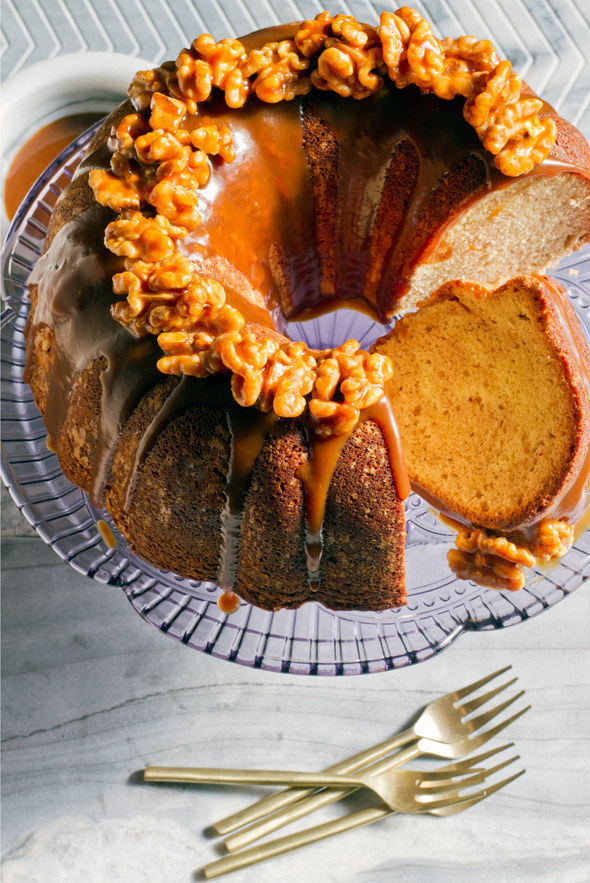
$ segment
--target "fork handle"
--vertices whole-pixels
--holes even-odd
[[[303,785],[313,787],[331,787],[342,788],[347,786],[353,788],[364,787],[357,777],[334,774],[297,771],[263,770],[256,770],[225,768],[199,768],[147,766],[144,771],[144,782],[168,782],[235,785],[240,784],[273,785]]]
[[[271,813],[289,806],[313,794],[313,789],[291,788],[264,798],[250,806],[215,823],[213,827],[219,834],[224,835],[236,830],[242,826],[256,821]],[[382,742],[326,769],[325,773],[351,774],[380,759],[400,747],[416,739],[417,735],[412,727],[395,736]]]
[[[351,790],[332,788],[313,793],[308,797],[265,818],[232,835],[225,840],[225,845],[229,852],[233,852],[274,831],[314,811],[339,800],[351,793]],[[419,756],[421,752],[418,746],[414,745],[363,770],[363,772],[374,774],[383,772],[398,767]]]
[[[397,812],[381,805],[353,813],[338,819],[332,820],[305,830],[276,839],[267,843],[226,856],[207,865],[203,869],[205,877],[209,879],[252,865],[312,843],[344,832],[350,829],[373,823]]]

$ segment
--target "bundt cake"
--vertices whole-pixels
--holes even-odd
[[[319,352],[285,337],[286,322],[350,304],[382,321],[413,305],[435,286],[457,275],[495,284],[513,274],[541,270],[590,238],[590,150],[581,135],[527,88],[487,42],[470,37],[438,40],[418,13],[406,7],[383,15],[378,29],[348,17],[321,13],[313,20],[260,31],[239,41],[200,36],[175,61],[136,75],[125,103],[102,125],[52,217],[45,250],[31,277],[27,375],[65,474],[108,511],[134,551],[153,564],[193,579],[210,580],[263,608],[295,607],[309,599],[333,608],[380,610],[404,604],[404,498],[410,490],[396,426],[384,385],[392,374],[390,359],[347,340]]]

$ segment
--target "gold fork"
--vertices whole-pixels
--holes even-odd
[[[435,796],[425,801],[421,778],[427,779],[429,774],[410,771],[399,771],[408,774],[408,788],[398,794],[398,809],[393,810],[382,805],[365,809],[319,825],[222,858],[207,865],[203,869],[205,877],[209,879],[246,867],[356,827],[373,823],[397,812],[428,813],[440,816],[446,816],[464,811],[504,787],[524,773],[524,768],[501,781],[468,795],[460,796],[468,783],[464,780],[455,783],[446,789],[437,781]],[[497,751],[493,751],[471,759],[473,766]],[[437,770],[452,776],[455,765],[450,765]],[[487,771],[486,775],[491,775],[498,770],[497,766]],[[466,770],[463,763],[461,773]]]
[[[456,703],[508,670],[507,666],[476,682],[431,702],[423,711],[412,727],[402,733],[327,769],[327,773],[348,774],[357,772],[384,757],[398,747],[412,740],[417,740],[413,746],[388,758],[380,764],[380,771],[400,766],[423,753],[450,759],[462,757],[481,746],[527,710],[529,706],[482,734],[473,735],[522,695],[523,691],[505,702],[469,721],[463,719],[513,683],[516,678],[472,700],[456,706]],[[235,851],[291,821],[343,797],[349,790],[315,793],[310,789],[292,788],[268,797],[216,823],[214,829],[221,834],[229,833],[242,826],[268,816],[263,821],[253,825],[226,840],[225,844],[229,851]],[[291,813],[277,812],[291,806]],[[435,732],[439,741],[427,735]]]
[[[316,787],[341,788],[349,787],[353,790],[363,787],[374,792],[382,801],[393,809],[397,807],[399,791],[405,792],[409,785],[414,786],[414,777],[421,786],[430,788],[429,794],[434,794],[436,781],[439,788],[448,788],[448,774],[444,771],[432,772],[424,774],[413,771],[386,768],[385,761],[355,775],[347,775],[292,771],[209,768],[145,767],[144,776],[145,782],[172,782],[237,785],[251,784],[260,785],[300,785]],[[472,774],[463,783],[463,787],[479,784],[494,770],[482,771],[473,769],[473,761],[466,760],[453,765],[452,770],[455,775],[459,775],[462,768]],[[513,745],[509,743],[486,753],[486,758]],[[497,766],[497,771],[517,758],[513,757]]]

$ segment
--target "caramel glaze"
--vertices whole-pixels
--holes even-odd
[[[380,321],[391,318],[397,301],[405,293],[416,262],[428,259],[448,227],[457,219],[457,214],[493,190],[508,187],[516,179],[503,176],[462,115],[463,98],[446,101],[421,93],[414,85],[398,91],[394,86],[357,102],[317,90],[291,101],[270,105],[253,99],[239,110],[228,110],[219,91],[203,107],[203,114],[231,127],[237,155],[231,164],[216,162],[209,183],[200,191],[203,222],[186,241],[188,249],[202,260],[212,276],[226,267],[236,287],[250,298],[259,291],[279,328],[284,314],[289,319],[332,299],[365,302]],[[292,36],[298,25],[286,25],[260,31],[241,40],[248,49]],[[570,172],[590,177],[590,171],[552,157],[523,177]],[[322,137],[321,161],[314,161],[313,144]],[[545,102],[540,115],[556,115],[553,108]],[[195,125],[196,118],[189,119],[187,127]]]
[[[280,330],[286,319],[304,310],[319,312],[339,300],[367,303],[369,311],[380,319],[390,316],[414,259],[444,218],[430,207],[437,190],[462,179],[466,166],[470,171],[469,194],[457,187],[450,206],[456,208],[475,190],[474,200],[508,181],[499,176],[473,130],[461,117],[462,100],[447,102],[421,94],[412,86],[400,92],[392,86],[365,100],[356,102],[316,91],[303,98],[270,106],[253,99],[241,110],[228,110],[219,92],[203,107],[201,116],[226,121],[231,127],[238,156],[228,165],[213,157],[211,179],[201,192],[202,225],[183,242],[196,266],[225,284],[229,301],[247,312],[247,320]],[[58,447],[73,385],[89,364],[102,359],[102,416],[93,464],[91,498],[102,506],[119,433],[145,393],[161,378],[155,364],[160,353],[155,337],[139,339],[111,318],[109,307],[115,300],[111,278],[124,264],[102,246],[104,230],[114,213],[93,203],[61,228],[34,269],[29,283],[38,286],[37,307],[27,330],[33,341],[37,330],[50,327],[55,335],[54,356],[44,417],[49,434]],[[226,376],[202,380],[183,378],[152,422],[139,445],[126,493],[127,505],[132,505],[135,482],[151,446],[170,417],[190,403],[208,402],[227,412],[232,442],[218,577],[223,589],[232,587],[237,567],[241,518],[254,463],[267,435],[281,433],[286,421],[234,403]],[[326,443],[309,432],[310,464],[302,473],[307,503],[307,556],[310,587],[317,588],[321,558],[321,525],[329,481],[347,437]],[[389,404],[382,401],[361,416],[378,422],[385,438],[400,499],[409,491],[400,443]],[[290,35],[294,25],[266,30],[244,40],[246,47]],[[320,131],[329,146],[323,166],[314,165],[309,148]],[[103,145],[87,157],[78,173],[93,167],[108,168],[109,156]],[[552,164],[539,166],[535,174],[555,174]],[[318,231],[328,225],[329,243]],[[572,500],[584,481],[571,488]]]
[[[101,418],[91,478],[91,498],[97,506],[102,506],[110,470],[121,429],[146,392],[162,377],[156,369],[157,343],[153,337],[138,339],[112,319],[108,308],[114,300],[111,281],[113,273],[120,269],[120,260],[100,246],[101,236],[111,213],[95,205],[65,225],[56,235],[44,256],[39,260],[29,282],[38,286],[37,306],[28,334],[47,325],[55,334],[54,358],[44,418],[50,437],[58,443],[67,413],[69,394],[78,377],[93,361],[104,358],[106,365],[101,375],[102,389]],[[138,475],[158,436],[170,420],[194,404],[204,404],[226,412],[232,443],[226,487],[226,504],[222,517],[222,537],[217,583],[228,591],[234,584],[238,566],[242,516],[254,466],[267,436],[281,434],[292,423],[253,408],[241,408],[232,397],[227,376],[220,373],[202,380],[186,376],[179,381],[139,441],[125,493],[125,509],[131,508]],[[307,504],[306,547],[311,586],[317,586],[322,547],[321,524],[331,477],[347,435],[325,440],[308,431],[310,462],[323,464],[326,480],[318,485],[314,468],[303,479]],[[382,402],[365,411],[361,420],[374,419],[380,426],[386,442],[400,500],[410,491],[398,432],[388,403]]]
[[[222,515],[222,539],[216,583],[228,592],[234,586],[238,569],[242,519],[255,464],[268,437],[277,437],[292,426],[292,421],[279,418],[274,412],[263,413],[253,408],[242,408],[232,398],[226,376],[214,375],[203,381],[185,375],[174,388],[145,431],[138,445],[127,483],[125,509],[130,511],[139,473],[160,433],[172,420],[193,405],[198,404],[223,410],[228,421],[231,439],[229,468],[226,480],[226,502]],[[304,485],[306,514],[305,549],[310,591],[318,591],[320,582],[320,566],[323,549],[322,528],[330,484],[341,452],[351,433],[322,439],[308,428],[306,433],[310,457],[300,470],[298,476]],[[371,419],[379,425],[387,446],[398,499],[403,500],[409,495],[410,487],[398,430],[389,401],[384,399],[362,412],[359,424]]]

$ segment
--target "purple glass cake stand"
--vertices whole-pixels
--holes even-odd
[[[189,647],[246,665],[290,673],[332,675],[381,671],[420,662],[443,650],[465,630],[494,629],[516,624],[554,605],[590,577],[590,530],[579,537],[568,555],[549,569],[535,569],[528,575],[526,587],[517,592],[490,590],[456,578],[448,568],[446,554],[453,543],[453,534],[415,493],[406,501],[407,527],[406,553],[408,602],[405,608],[380,612],[334,612],[313,601],[296,610],[266,612],[243,602],[233,614],[223,614],[216,603],[221,590],[213,584],[187,580],[149,565],[132,553],[106,513],[93,508],[86,495],[63,476],[56,456],[47,449],[45,426],[22,377],[25,358],[24,327],[28,310],[27,278],[42,249],[49,217],[57,198],[71,178],[90,135],[86,132],[59,156],[34,185],[12,223],[2,256],[5,305],[2,328],[2,477],[18,507],[43,540],[78,571],[100,582],[123,589],[134,608],[145,620]],[[354,336],[366,347],[385,329],[360,313],[343,310],[310,322],[291,324],[289,334],[321,348]],[[562,262],[552,275],[566,287],[586,334],[590,338],[590,248],[586,248]],[[114,549],[106,546],[96,522],[106,520],[118,542]]]

